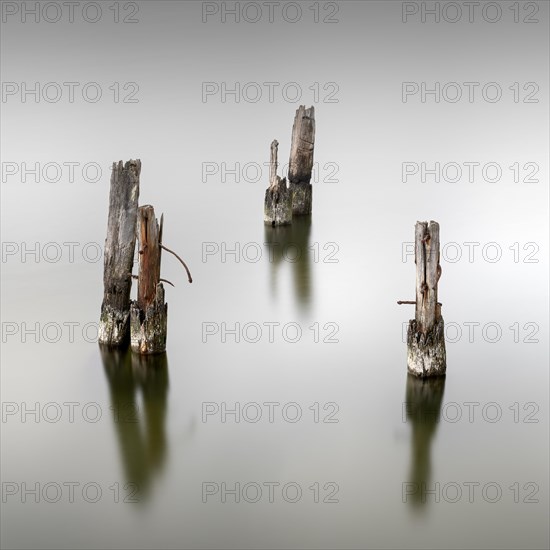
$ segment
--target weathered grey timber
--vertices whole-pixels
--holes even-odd
[[[277,174],[277,170],[278,164],[277,160],[278,154],[278,143],[276,139],[272,141],[270,151],[270,177],[269,186],[266,190],[264,204],[264,223],[274,226],[285,225],[292,223],[292,191],[287,187],[286,178],[281,179]]]
[[[271,142],[270,151],[270,164],[269,185],[271,186],[275,185],[277,177],[278,161],[278,148],[279,142],[275,139]]]
[[[446,371],[446,354],[444,334],[444,322],[441,313],[441,305],[438,301],[438,282],[441,275],[441,268],[439,263],[440,255],[439,224],[433,221],[428,222],[417,222],[415,228],[416,297],[415,304],[415,319],[409,321],[407,336],[407,357],[408,371],[412,374],[419,377],[426,377],[444,375]]]
[[[139,159],[127,161],[123,166],[123,162],[113,163],[110,186],[109,207],[107,232],[104,255],[104,296],[102,304],[98,334],[98,340],[102,345],[117,346],[127,344],[130,331],[129,327],[131,278],[134,256],[141,163]]]
[[[130,307],[131,327],[131,345],[132,351],[142,354],[150,354],[161,353],[166,350],[167,324],[167,305],[164,300],[165,295],[163,285],[160,279],[161,251],[162,219],[160,228],[152,206],[148,205],[138,208],[138,250],[139,256],[137,300],[132,302]]]
[[[289,185],[292,192],[292,210],[294,215],[307,215],[312,213],[312,186],[310,182],[313,166],[314,147],[315,135],[315,114],[313,106],[307,109],[302,105],[297,109],[293,125],[291,146],[288,175]]]

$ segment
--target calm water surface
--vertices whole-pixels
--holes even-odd
[[[403,327],[413,310],[395,305],[395,299],[409,299],[414,288],[414,263],[401,261],[401,241],[382,243],[374,232],[371,241],[360,227],[345,226],[344,217],[302,219],[290,227],[275,229],[263,227],[255,199],[242,194],[244,215],[238,224],[227,223],[221,210],[217,238],[206,237],[203,242],[241,246],[241,256],[215,254],[196,237],[211,232],[208,224],[166,217],[166,242],[181,235],[179,250],[190,265],[195,281],[189,286],[181,267],[165,255],[162,274],[178,285],[166,291],[170,310],[167,354],[143,359],[126,351],[111,351],[86,340],[82,327],[97,320],[102,291],[101,262],[46,265],[29,263],[6,266],[3,290],[4,320],[77,323],[72,343],[66,330],[54,344],[55,330],[45,337],[9,337],[3,348],[2,397],[6,414],[2,429],[2,471],[6,493],[2,511],[3,543],[8,548],[63,548],[412,547],[544,547],[547,542],[548,482],[548,445],[546,392],[547,370],[543,345],[516,344],[507,326],[500,342],[491,344],[480,338],[448,342],[448,376],[425,383],[407,376]],[[498,319],[497,315],[485,316],[443,277],[440,291],[447,322]],[[315,208],[328,207],[332,190],[320,187]],[[468,264],[443,265],[443,276],[467,272]],[[234,484],[252,483],[235,503]],[[273,403],[273,423],[269,418],[268,402]],[[76,483],[71,503],[69,482]],[[240,322],[239,343],[233,332]],[[403,226],[412,236],[413,222]]]

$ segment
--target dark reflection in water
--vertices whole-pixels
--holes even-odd
[[[291,267],[293,274],[294,285],[296,302],[302,311],[308,312],[312,303],[311,288],[311,264],[314,251],[309,248],[309,244],[311,225],[311,216],[298,216],[293,218],[291,225],[273,227],[266,225],[265,229],[264,242],[268,248],[270,264],[270,285],[273,296],[277,294],[277,280],[279,267],[283,263],[288,263]]]
[[[119,443],[122,463],[127,483],[137,485],[129,485],[121,493],[121,497],[130,495],[135,487],[139,491],[130,498],[143,503],[150,494],[151,485],[154,474],[161,472],[166,458],[167,448],[165,427],[168,386],[168,365],[166,353],[156,355],[142,356],[127,350],[123,351],[100,346],[104,368],[110,391],[113,421]],[[138,399],[141,392],[141,407]]]
[[[411,424],[412,432],[410,459],[410,465],[409,484],[406,496],[406,501],[414,506],[423,505],[431,497],[425,493],[425,489],[434,489],[430,486],[431,470],[431,444],[436,432],[440,417],[445,384],[445,377],[440,377],[421,379],[408,374],[406,385],[406,410],[407,422]]]

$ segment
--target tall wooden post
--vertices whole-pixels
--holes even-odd
[[[119,346],[127,344],[130,331],[130,293],[132,280],[131,275],[133,265],[136,234],[136,224],[138,204],[141,164],[139,160],[130,160],[123,165],[122,161],[113,163],[110,186],[109,206],[107,236],[105,241],[104,262],[104,296],[102,304],[98,334],[98,339],[101,344],[112,346]]]
[[[446,371],[446,354],[444,334],[444,323],[441,313],[441,305],[438,301],[438,282],[441,275],[440,256],[439,224],[433,221],[428,222],[417,222],[415,228],[416,295],[415,306],[415,319],[409,322],[407,335],[408,357],[408,371],[415,376],[424,377],[443,375]]]
[[[292,138],[289,165],[288,178],[290,188],[293,194],[292,203],[293,215],[307,215],[312,213],[312,187],[310,183],[313,166],[314,145],[315,137],[315,114],[313,106],[307,109],[302,104],[296,111],[292,132]]]
[[[131,345],[132,351],[142,354],[151,354],[164,352],[166,348],[167,324],[167,305],[164,300],[164,288],[160,278],[162,223],[162,217],[160,228],[153,208],[150,204],[139,208],[138,213],[138,246],[139,260],[137,300],[131,303]]]
[[[281,179],[277,174],[278,140],[272,140],[270,151],[270,165],[269,186],[266,190],[264,204],[264,223],[274,226],[285,225],[292,223],[292,191],[287,187],[286,178]]]

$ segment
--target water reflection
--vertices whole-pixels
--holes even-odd
[[[445,377],[439,377],[420,379],[408,373],[406,385],[406,410],[407,422],[411,424],[412,432],[410,459],[410,471],[409,478],[410,488],[407,494],[407,502],[415,506],[423,505],[427,500],[424,488],[430,488],[431,468],[431,445],[436,432],[440,417],[445,384]]]
[[[101,354],[110,392],[113,421],[119,444],[122,463],[127,483],[136,484],[139,488],[139,501],[144,502],[150,494],[151,485],[154,475],[161,472],[166,458],[167,446],[165,427],[168,386],[168,365],[166,353],[156,355],[144,356],[133,353],[128,349],[123,351],[100,346]],[[128,495],[130,491],[123,493]]]
[[[311,216],[298,216],[293,218],[291,225],[271,227],[265,225],[264,242],[268,248],[270,263],[270,285],[273,296],[277,294],[277,284],[278,272],[281,264],[289,264],[292,270],[296,303],[302,311],[308,312],[313,300],[311,294],[311,265],[313,252],[309,246],[311,226]]]

